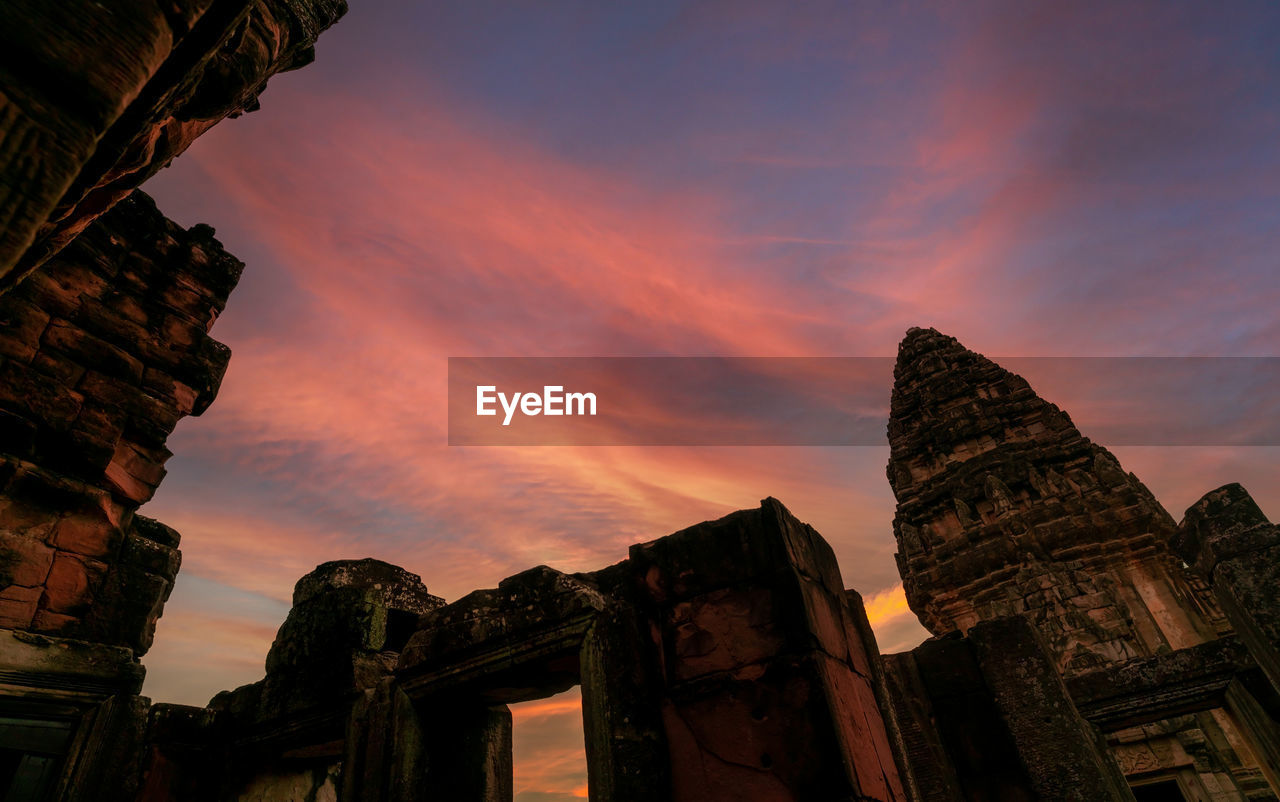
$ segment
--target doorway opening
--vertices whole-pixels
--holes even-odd
[[[509,705],[512,717],[513,784],[515,802],[579,802],[587,797],[587,770],[580,687],[575,686],[566,691],[543,699]]]
[[[1174,779],[1164,779],[1159,781],[1132,786],[1132,789],[1136,802],[1187,802],[1187,798],[1183,793],[1179,783]]]

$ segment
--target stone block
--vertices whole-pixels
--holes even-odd
[[[50,314],[37,306],[24,299],[0,296],[0,356],[11,358],[21,361],[28,361],[39,350],[40,338],[50,320]]]
[[[87,370],[84,365],[73,360],[68,356],[48,351],[42,351],[34,354],[30,361],[32,368],[38,372],[70,387],[77,385]]]
[[[28,366],[12,361],[0,363],[0,408],[39,421],[49,428],[56,431],[66,430],[74,420],[83,402],[83,396]]]
[[[45,330],[41,342],[42,349],[49,349],[66,355],[76,362],[92,366],[98,372],[132,383],[140,382],[143,370],[143,363],[122,349],[83,330],[64,320],[54,319]]]
[[[0,531],[0,587],[8,585],[19,585],[31,587],[42,585],[48,577],[54,558],[55,551],[41,540],[24,534]]]
[[[41,609],[35,613],[30,626],[31,630],[38,632],[55,635],[69,635],[74,634],[75,628],[80,624],[80,619],[75,616],[56,613],[46,609]]]
[[[1187,510],[1173,540],[1174,546],[1182,558],[1206,577],[1211,578],[1216,567],[1222,560],[1245,555],[1280,545],[1280,527],[1272,525],[1245,489],[1239,484],[1231,483],[1208,493]]]
[[[89,604],[106,571],[106,566],[101,562],[84,558],[69,552],[57,552],[44,587],[44,595],[41,600],[41,607],[56,613],[72,614],[83,613]]]
[[[39,601],[43,593],[43,588],[11,585],[0,589],[0,629],[14,629],[19,630],[28,628],[36,613]]]
[[[133,519],[133,532],[139,536],[158,544],[174,549],[179,547],[181,538],[179,533],[172,528],[158,521],[137,514]]]

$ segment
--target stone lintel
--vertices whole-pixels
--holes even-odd
[[[117,694],[138,694],[146,672],[129,648],[112,646],[10,630],[0,630],[0,684],[14,687],[3,695],[27,696],[48,695],[93,698],[102,698]]]
[[[1246,672],[1257,670],[1257,664],[1239,638],[1229,637],[1157,656],[1135,659],[1119,665],[1075,676],[1067,680],[1067,688],[1081,715],[1104,731],[1112,731],[1223,706],[1224,694],[1232,681]]]
[[[468,687],[490,704],[508,704],[540,698],[568,689],[579,682],[581,644],[596,617],[609,605],[606,597],[583,577],[568,575],[542,565],[503,580],[497,588],[476,591],[453,603],[422,616],[418,630],[409,640],[400,656],[397,675],[404,690],[414,701]]]

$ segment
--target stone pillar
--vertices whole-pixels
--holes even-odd
[[[512,719],[509,708],[504,705],[486,706],[477,702],[449,707],[433,706],[426,724],[428,735],[428,761],[423,799],[427,802],[513,802]]]
[[[765,800],[869,800],[899,802],[906,799],[875,692],[868,655],[859,639],[831,548],[812,528],[798,521],[776,500],[766,499],[758,510],[743,511],[631,549],[631,565],[643,594],[662,671],[660,707],[670,758],[674,802]]]
[[[1232,483],[1208,493],[1188,509],[1174,539],[1174,546],[1184,560],[1208,581],[1225,614],[1275,688],[1280,689],[1280,526],[1271,524],[1242,486]]]
[[[428,798],[426,736],[418,714],[408,698],[392,679],[388,678],[364,693],[353,705],[347,732],[346,750],[343,759],[343,799],[367,802],[425,802]]]
[[[1265,678],[1256,674],[1243,680],[1238,677],[1229,684],[1225,693],[1225,710],[1239,725],[1239,731],[1248,743],[1263,774],[1272,789],[1280,789],[1280,705],[1275,691],[1267,685]],[[1269,706],[1263,703],[1263,697],[1272,701]]]
[[[583,642],[581,654],[581,688],[589,790],[591,802],[666,802],[670,786],[667,752],[661,717],[658,713],[649,656],[644,653],[641,631],[635,611],[624,605],[616,605],[598,616]]]
[[[1020,616],[986,621],[972,627],[969,637],[951,636],[928,641],[908,654],[891,656],[886,662],[903,724],[913,746],[912,763],[921,799],[948,802],[976,799],[1035,800],[1046,802],[1097,802],[1103,800],[1132,800],[1131,792],[1097,732],[1078,714],[1044,645],[1032,625]]]
[[[59,798],[71,800],[95,800],[101,802],[131,802],[135,799],[143,756],[142,751],[147,725],[149,699],[121,693],[105,701],[89,714],[82,725],[80,748],[68,758],[71,762],[64,787]]]
[[[914,787],[914,780],[911,775],[906,742],[901,722],[894,704],[884,661],[868,618],[862,596],[857,591],[850,589],[845,594],[857,638],[855,643],[851,643],[851,650],[856,650],[864,656],[878,707],[882,713],[885,726],[900,778],[908,799],[916,800],[920,798],[919,790]]]
[[[905,782],[910,786],[913,802],[964,802],[960,783],[939,732],[938,718],[924,684],[914,651],[900,654],[885,655],[883,659],[887,686],[904,745]]]
[[[1119,768],[1107,752],[1100,734],[1080,717],[1040,636],[1025,618],[1018,616],[981,622],[969,631],[970,641],[996,710],[1012,735],[1037,798],[1046,802],[1093,802],[1097,800],[1132,800],[1132,794]]]

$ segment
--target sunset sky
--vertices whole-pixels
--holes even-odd
[[[144,511],[183,533],[184,567],[145,661],[152,698],[203,705],[216,691],[256,680],[297,578],[327,559],[373,556],[407,567],[449,601],[535,564],[589,571],[624,558],[627,546],[776,497],[833,543],[847,584],[865,594],[883,651],[909,649],[926,635],[905,607],[894,564],[886,447],[448,448],[445,394],[448,356],[891,356],[908,326],[933,326],[990,356],[1280,356],[1280,50],[1280,6],[1271,3],[1033,4],[750,3],[422,3],[352,0],[351,12],[319,41],[315,65],[273,79],[258,112],[217,126],[144,188],[182,225],[207,222],[248,268],[213,334],[235,353],[218,399],[203,417],[182,422],[170,441],[169,476]],[[1280,447],[1115,447],[1177,519],[1204,491],[1240,480],[1274,520],[1280,513]],[[585,796],[578,707],[572,693],[516,710],[518,800],[562,802]],[[1050,397],[1081,420],[1105,421],[1111,400],[1074,386]],[[1223,408],[1250,402],[1230,391]]]

